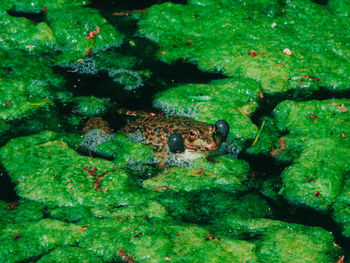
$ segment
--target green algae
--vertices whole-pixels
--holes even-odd
[[[9,50],[14,49],[24,50],[33,54],[39,54],[48,53],[53,51],[53,46],[57,43],[53,32],[46,22],[41,22],[36,24],[26,18],[16,17],[11,16],[5,11],[0,10],[0,33],[1,35],[0,48]],[[8,26],[10,23],[11,27]]]
[[[176,167],[168,169],[151,178],[144,181],[142,186],[147,189],[155,191],[170,191],[179,192],[184,191],[188,192],[195,191],[203,191],[211,189],[213,190],[226,191],[231,193],[235,193],[249,189],[244,183],[248,178],[248,174],[249,168],[246,162],[232,158],[226,157],[216,159],[214,164],[207,161],[201,160],[194,162],[193,167],[195,168],[184,168]]]
[[[1,150],[1,161],[8,172],[13,182],[17,183],[16,193],[20,196],[33,200],[47,203],[45,204],[52,207],[59,206],[95,206],[99,204],[105,204],[124,205],[130,203],[142,202],[145,198],[140,191],[134,194],[132,189],[137,189],[137,186],[133,184],[126,172],[121,169],[117,169],[115,165],[108,161],[100,159],[93,159],[80,155],[61,140],[60,136],[52,132],[43,132],[41,133],[27,137],[20,137],[12,140],[5,146]],[[17,161],[13,163],[14,156]],[[29,143],[31,147],[26,147]]]
[[[344,180],[344,187],[341,192],[338,196],[334,203],[333,208],[333,214],[332,216],[335,221],[340,225],[343,232],[343,235],[349,238],[350,236],[350,211],[349,207],[350,203],[350,179],[349,174],[348,172]]]
[[[102,116],[108,112],[112,106],[112,103],[107,100],[108,99],[98,98],[94,96],[86,97],[88,96],[83,96],[79,97],[75,97],[71,99],[74,104],[72,111],[72,113],[83,116],[88,118],[99,117],[97,116]]]
[[[63,246],[74,245],[78,236],[82,234],[79,232],[74,232],[80,227],[60,221],[49,219],[42,219],[38,221],[28,222],[24,222],[16,224],[8,224],[1,227],[0,248],[0,260],[4,262],[17,262],[39,256],[48,252],[56,246]]]
[[[250,3],[237,1],[190,0],[184,5],[166,3],[148,8],[146,14],[138,14],[142,33],[159,44],[158,57],[169,64],[180,59],[199,65],[202,70],[221,73],[234,78],[213,81],[207,84],[188,84],[170,88],[155,95],[154,105],[167,113],[190,116],[197,120],[213,123],[220,119],[228,120],[232,129],[229,138],[237,141],[240,151],[252,143],[247,154],[272,156],[276,164],[291,165],[281,174],[282,186],[277,176],[260,184],[260,179],[251,176],[248,162],[226,156],[195,160],[190,168],[176,167],[154,173],[154,154],[149,146],[131,142],[124,134],[116,133],[112,139],[94,146],[95,153],[111,160],[83,156],[75,151],[81,143],[80,129],[85,116],[93,117],[112,113],[112,103],[93,96],[73,97],[62,77],[54,72],[52,65],[59,65],[75,76],[106,74],[114,81],[105,84],[122,102],[124,94],[120,87],[136,97],[134,91],[150,78],[152,71],[142,66],[144,60],[141,45],[129,41],[135,52],[131,55],[110,47],[120,47],[124,38],[115,28],[119,29],[118,23],[112,25],[95,10],[81,7],[88,5],[88,1],[54,1],[50,0],[12,1],[1,3],[1,12],[0,75],[0,144],[8,142],[0,151],[0,161],[15,184],[19,199],[18,204],[0,203],[0,261],[13,262],[33,261],[44,262],[114,262],[135,260],[143,262],[233,262],[336,262],[341,256],[330,233],[320,228],[298,225],[264,218],[274,218],[274,211],[265,200],[252,192],[257,190],[274,200],[282,196],[290,201],[292,209],[303,206],[330,212],[346,238],[350,237],[349,188],[349,100],[312,101],[302,102],[285,101],[277,106],[272,117],[263,116],[258,127],[250,119],[261,107],[271,103],[270,96],[307,98],[322,87],[331,91],[347,91],[349,86],[348,75],[349,39],[346,1],[329,0],[327,6],[305,1],[255,1]],[[36,15],[40,22],[13,16],[14,12]],[[63,116],[60,110],[73,106],[72,116]],[[42,131],[46,129],[55,130],[26,137],[12,138]]]
[[[251,78],[259,82],[264,93],[277,94],[292,90],[298,94],[309,94],[319,89],[320,86],[335,90],[348,90],[350,81],[344,76],[349,75],[350,68],[346,60],[349,56],[349,33],[346,25],[349,20],[333,16],[326,6],[322,6],[311,1],[288,1],[281,7],[278,1],[269,3],[265,1],[244,2],[240,1],[222,1],[218,2],[206,1],[191,1],[185,5],[167,3],[151,6],[139,22],[140,33],[161,47],[157,55],[164,62],[171,63],[179,59],[185,60],[195,64],[202,70],[213,72],[219,72],[231,77]]]
[[[4,225],[10,223],[19,223],[27,221],[33,221],[41,219],[44,215],[43,211],[44,206],[38,203],[30,201],[24,200],[20,200],[19,202],[15,202],[9,203],[2,201],[0,201],[0,225]]]
[[[89,4],[91,2],[88,0],[69,0],[71,1],[63,0],[58,1],[52,0],[28,0],[18,1],[13,0],[9,1],[6,1],[7,5],[3,8],[7,10],[16,11],[14,12],[31,13],[41,13],[46,12],[52,9],[69,8],[79,7],[84,6]]]
[[[40,263],[61,262],[74,262],[95,263],[102,263],[103,261],[102,259],[95,255],[91,252],[87,250],[76,247],[60,247],[52,250],[46,255],[40,258],[37,262]]]
[[[243,219],[238,217],[233,213],[230,215],[226,215],[217,219],[211,230],[214,235],[219,235],[223,237],[228,236],[236,238],[244,236],[250,240],[256,247],[257,262],[304,262],[308,261],[323,262],[333,262],[340,258],[341,251],[335,247],[333,237],[331,233],[319,227],[311,227],[267,219]]]
[[[115,30],[113,26],[108,23],[107,20],[100,16],[97,10],[89,8],[75,8],[68,11],[63,9],[55,9],[47,13],[46,16],[48,21],[57,41],[57,48],[64,53],[58,59],[58,63],[63,64],[73,62],[90,54],[94,54],[112,47],[117,47],[121,45],[123,41],[123,37],[119,32]],[[89,32],[94,31],[96,31],[90,37]],[[60,19],[64,16],[64,20]]]
[[[318,100],[299,102],[287,100],[277,105],[273,112],[274,118],[266,118],[266,126],[256,144],[246,151],[251,154],[262,154],[271,156],[279,162],[290,164],[281,174],[282,185],[278,187],[279,193],[270,188],[275,184],[265,185],[263,192],[275,198],[282,196],[292,203],[298,206],[305,206],[325,212],[333,210],[333,217],[342,229],[345,236],[349,236],[347,231],[349,214],[346,208],[349,200],[347,183],[348,179],[350,151],[349,136],[350,131],[349,120],[349,99],[332,99],[330,100]]]

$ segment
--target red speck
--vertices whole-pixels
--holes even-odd
[[[96,172],[98,169],[94,167],[89,169],[90,168],[83,167],[83,170],[87,172],[91,175],[93,176],[97,176],[96,173]]]
[[[334,246],[339,249],[341,249],[341,248],[338,244],[334,243]]]
[[[126,251],[122,248],[120,248],[117,252],[119,256],[120,256],[122,261],[125,261],[129,263],[136,262],[136,259],[132,258],[131,256],[127,255]]]
[[[280,144],[282,146],[278,149],[272,152],[269,153],[274,156],[275,156],[279,154],[280,152],[285,150],[286,148],[286,142],[284,138],[282,136],[280,139]]]
[[[257,56],[258,54],[258,52],[253,50],[254,51],[249,51],[249,53],[248,54],[253,56]]]
[[[258,94],[260,98],[263,98],[264,97],[262,93],[260,91]]]
[[[164,55],[166,55],[166,52],[162,51],[160,52]]]
[[[96,29],[92,31],[88,30],[88,36],[85,36],[86,39],[94,39],[96,35],[100,32],[100,27],[97,27]]]
[[[319,191],[315,191],[314,196],[317,197],[321,194],[320,193]]]
[[[47,7],[45,5],[43,8],[46,13],[47,11]]]
[[[164,113],[158,113],[158,117],[163,117],[164,115]]]
[[[344,255],[335,263],[344,263],[345,256]]]
[[[194,225],[189,226],[192,228],[193,228],[196,226]]]
[[[6,208],[7,210],[11,210],[15,209],[18,205],[18,203],[14,202],[16,203],[9,203],[7,207]]]
[[[312,119],[318,119],[318,116],[314,115],[309,115],[309,118]]]
[[[13,101],[10,101],[6,102],[4,106],[6,107],[10,105],[12,102],[13,104]]]
[[[85,55],[85,56],[89,56],[92,52],[92,49],[90,48],[86,50]]]
[[[309,179],[308,181],[309,183],[315,181],[315,179]]]
[[[156,116],[156,114],[154,113],[149,113],[149,116],[152,118]]]
[[[342,132],[341,135],[344,139],[346,136],[345,132]]]
[[[204,169],[201,168],[197,174],[201,174],[205,172]]]
[[[219,241],[223,240],[221,238],[217,238],[218,242]]]
[[[15,239],[19,239],[23,236],[19,234],[17,235],[13,235],[13,238]]]
[[[176,236],[181,236],[182,234],[178,232],[177,231]]]
[[[74,232],[79,232],[84,230],[88,228],[86,227],[89,227],[89,225],[84,225],[86,226],[81,226],[80,229],[79,229]]]

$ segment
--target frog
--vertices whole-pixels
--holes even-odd
[[[170,115],[166,116],[161,113],[151,113],[140,111],[132,111],[125,109],[119,109],[118,114],[137,117],[136,119],[128,123],[118,131],[128,135],[141,134],[143,142],[149,145],[155,152],[159,167],[166,167],[165,161],[172,154],[181,160],[194,160],[217,150],[220,146],[227,138],[230,128],[228,123],[224,120],[218,120],[215,124],[211,124],[195,120],[188,117]]]

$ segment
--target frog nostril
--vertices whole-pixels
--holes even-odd
[[[168,144],[170,151],[174,153],[181,152],[183,152],[185,150],[184,141],[183,137],[179,134],[178,133],[174,133],[169,137]]]
[[[217,121],[215,125],[217,132],[222,138],[224,140],[225,140],[229,132],[230,128],[228,123],[224,120],[220,120],[218,121]]]

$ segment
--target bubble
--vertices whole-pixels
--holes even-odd
[[[160,101],[155,100],[153,103],[153,107],[159,109],[166,114],[180,116],[191,118],[195,118],[197,116],[197,112],[195,107],[191,108],[183,108],[175,109],[174,106],[168,103]]]
[[[108,72],[108,74],[113,80],[115,82],[121,85],[123,85],[125,90],[130,91],[134,90],[142,86],[143,86],[143,81],[139,74],[135,71],[124,69],[116,69]]]
[[[81,151],[85,152],[89,152],[98,153],[97,147],[101,144],[108,141],[112,140],[114,138],[115,134],[111,134],[103,132],[103,130],[99,129],[92,129],[90,130],[84,134],[82,143],[81,144],[79,148]]]
[[[139,143],[146,144],[146,140],[143,137],[141,131],[138,130],[138,131],[134,133],[128,134],[128,138],[133,142]]]
[[[89,75],[94,75],[98,73],[98,68],[97,68],[95,60],[91,58],[86,58],[86,59],[78,61],[68,65],[67,67],[71,69],[71,70],[80,74]]]
[[[227,155],[234,158],[237,158],[238,154],[241,152],[242,148],[237,141],[232,138],[229,138],[226,140],[227,141],[222,143],[218,150],[218,153],[222,155]]]

